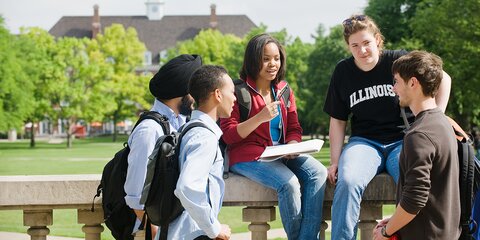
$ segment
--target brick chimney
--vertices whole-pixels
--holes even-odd
[[[96,36],[100,33],[101,33],[101,26],[99,12],[99,7],[96,3],[93,8],[94,8],[94,13],[92,23],[92,39],[97,37]]]
[[[210,26],[212,29],[216,29],[218,24],[217,19],[216,10],[216,6],[217,5],[213,4],[210,6],[211,10],[210,21]]]

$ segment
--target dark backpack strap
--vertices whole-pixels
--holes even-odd
[[[227,151],[227,145],[224,141],[223,138],[220,138],[219,141],[219,145],[222,155],[222,156],[224,160],[223,164],[224,168],[223,175],[223,179],[227,179],[229,176],[229,157]]]
[[[97,186],[97,191],[93,198],[92,202],[91,211],[92,212],[94,212],[94,208],[95,200],[96,197],[100,197],[101,192],[102,194],[102,189],[103,187],[101,183]]]
[[[168,232],[169,224],[164,224],[166,225],[159,226],[161,227],[160,232],[159,240],[167,240],[168,234]]]
[[[232,81],[234,81],[235,89],[235,93],[239,107],[240,115],[240,122],[247,120],[251,109],[252,100],[251,99],[251,95],[248,89],[248,87],[245,81],[241,79],[236,79]],[[284,103],[287,108],[290,107],[290,95],[291,93],[289,84],[284,80],[282,80],[285,84],[278,94],[277,100],[278,99],[282,98]]]
[[[191,129],[197,127],[202,127],[207,129],[213,133],[215,133],[203,123],[199,121],[194,121],[194,122],[182,126],[179,130],[180,134],[178,138],[178,142],[176,146],[178,150],[177,152],[176,150],[176,154],[179,154],[179,151],[182,139],[185,134]]]
[[[142,121],[146,119],[151,119],[157,122],[161,126],[164,133],[165,134],[169,134],[170,132],[170,126],[167,117],[155,111],[146,111],[148,112],[143,112],[140,116],[133,129],[132,128],[132,133],[133,131],[138,124]]]
[[[146,228],[145,231],[145,240],[152,240],[152,227],[150,219],[148,219],[148,217],[145,217],[147,215],[145,214],[144,213],[144,219],[147,218],[146,221],[145,228]],[[143,220],[142,223],[143,225]]]
[[[405,109],[404,107],[400,107],[401,115],[402,118],[404,123],[405,129],[406,130],[408,130],[410,127],[410,123],[408,121],[406,114]]]
[[[277,100],[278,99],[282,98],[285,105],[287,109],[290,107],[290,95],[291,93],[289,83],[284,80],[281,81],[285,83],[285,86],[281,89],[277,96]]]
[[[245,81],[241,79],[235,79],[234,81],[235,89],[235,93],[237,100],[239,108],[240,116],[240,122],[247,120],[250,112],[251,106],[251,95],[248,89],[248,87]]]

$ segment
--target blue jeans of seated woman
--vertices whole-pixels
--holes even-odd
[[[327,172],[325,167],[318,161],[309,155],[299,155],[297,158],[289,160],[281,159],[271,162],[261,162],[257,161],[237,163],[230,168],[230,170],[244,176],[269,188],[276,190],[279,200],[279,209],[283,225],[289,239],[293,240],[314,239],[318,239],[322,215],[322,210]]]
[[[343,149],[338,164],[338,178],[335,189],[332,209],[336,209],[332,213],[332,240],[347,240],[356,239],[357,229],[357,224],[359,217],[360,209],[360,205],[363,193],[369,182],[378,174],[385,171],[392,176],[395,182],[398,183],[399,173],[399,157],[403,142],[402,140],[387,144],[383,144],[379,142],[360,137],[351,137]]]

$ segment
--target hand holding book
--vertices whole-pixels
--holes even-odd
[[[260,157],[259,161],[270,162],[281,158],[286,155],[295,154],[305,154],[318,152],[321,148],[324,142],[323,140],[317,139],[306,141],[298,143],[278,145],[276,146],[268,146],[264,151]]]

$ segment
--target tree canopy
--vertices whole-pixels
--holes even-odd
[[[96,39],[55,38],[46,31],[36,28],[25,28],[17,35],[11,34],[5,27],[0,16],[0,133],[15,129],[22,131],[26,123],[36,123],[47,118],[56,123],[60,118],[69,130],[67,134],[72,134],[75,129],[70,127],[82,121],[113,121],[115,128],[117,122],[137,116],[139,110],[150,109],[153,99],[148,89],[148,82],[152,74],[145,70],[143,63],[145,46],[139,39],[135,29],[116,24],[106,28]],[[480,2],[476,0],[457,1],[449,0],[370,0],[364,12],[376,21],[386,39],[386,48],[411,50],[422,49],[438,54],[444,60],[444,69],[452,78],[452,89],[447,112],[467,128],[480,124],[480,92],[480,44]],[[320,24],[313,44],[292,36],[284,29],[270,33],[284,45],[287,53],[286,78],[295,93],[300,121],[306,133],[328,134],[328,115],[323,112],[323,106],[331,75],[337,62],[350,55],[345,46],[340,23],[327,32]],[[181,53],[200,54],[205,64],[225,65],[232,78],[237,78],[242,65],[246,43],[255,35],[269,31],[264,24],[252,30],[242,38],[210,29],[203,30],[193,39],[181,42],[167,51],[166,57],[161,59],[161,64]],[[35,138],[32,134],[32,147]]]
[[[26,70],[35,66],[30,65],[28,59],[24,57],[23,50],[27,49],[32,50],[31,45],[26,42],[22,41],[15,36],[11,35],[9,31],[4,26],[3,20],[0,16],[0,104],[0,131],[8,131],[12,129],[19,129],[23,127],[25,120],[31,115],[34,110],[34,101],[33,97],[35,86],[37,82],[35,78],[31,78]]]

